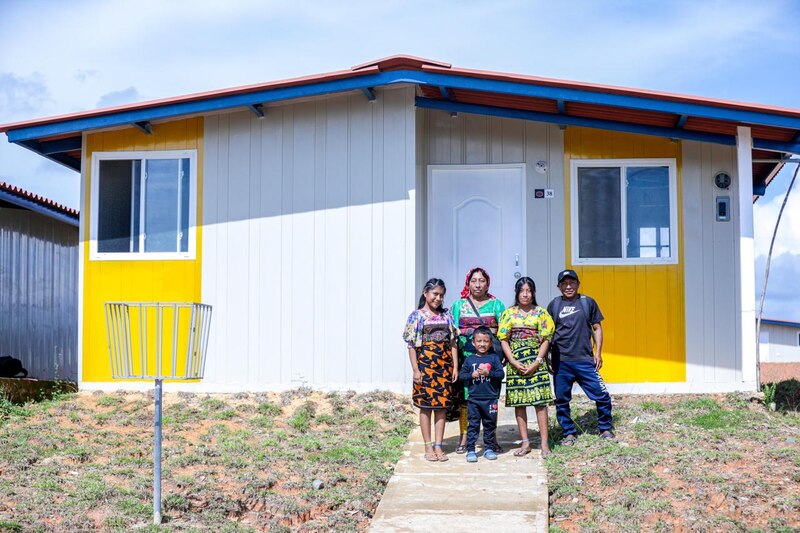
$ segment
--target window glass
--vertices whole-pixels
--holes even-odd
[[[180,210],[180,232],[179,236],[180,244],[180,252],[188,252],[189,222],[190,186],[190,160],[187,158],[181,160],[181,176],[180,189],[181,193]]]
[[[98,252],[129,252],[131,239],[131,207],[132,197],[131,193],[133,165],[131,160],[109,160],[100,162],[99,168],[98,191],[99,207],[97,225],[97,246]]]
[[[141,227],[140,223],[141,213],[141,190],[142,164],[141,160],[133,160],[132,189],[131,228],[131,239],[130,252],[140,252]]]
[[[177,239],[179,214],[178,209],[179,188],[178,159],[154,159],[146,161],[144,225],[145,241],[145,252],[175,252],[177,248]]]
[[[579,257],[584,258],[622,258],[621,239],[620,167],[583,167],[578,169]]]
[[[658,166],[636,167],[626,167],[626,188],[627,258],[649,257],[669,257],[670,241],[669,171],[667,166]]]

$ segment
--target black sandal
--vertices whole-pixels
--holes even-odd
[[[563,445],[568,446],[572,446],[576,444],[578,439],[577,438],[574,434],[571,434],[565,437],[564,437],[561,443]]]
[[[465,444],[459,444],[455,451],[456,454],[465,454],[467,451],[467,449]]]

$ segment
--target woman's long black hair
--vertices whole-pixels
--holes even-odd
[[[519,295],[524,285],[528,285],[532,293],[532,306],[536,307],[538,305],[536,299],[535,292],[536,294],[536,287],[534,281],[529,277],[525,276],[518,279],[515,284],[515,305],[519,305]]]
[[[418,309],[420,309],[424,306],[426,302],[425,293],[430,291],[435,288],[440,287],[446,292],[446,288],[445,284],[443,280],[438,278],[430,278],[426,283],[421,294],[418,305]],[[446,311],[447,309],[440,305],[439,311]]]

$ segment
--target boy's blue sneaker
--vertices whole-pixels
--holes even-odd
[[[478,457],[475,451],[469,451],[466,456],[466,461],[472,463],[474,463],[478,461]]]
[[[497,456],[495,452],[491,449],[486,449],[483,454],[483,457],[488,460],[496,460]]]

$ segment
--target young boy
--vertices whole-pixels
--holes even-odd
[[[484,452],[483,457],[488,460],[495,460],[497,456],[494,447],[498,408],[498,400],[504,372],[498,355],[489,352],[492,348],[492,336],[491,331],[488,327],[480,326],[473,331],[473,343],[477,353],[466,358],[461,369],[459,377],[468,389],[467,410],[468,416],[467,449],[466,461],[471,462],[477,462],[478,457],[475,451],[475,445],[480,431],[481,423],[483,423]]]

